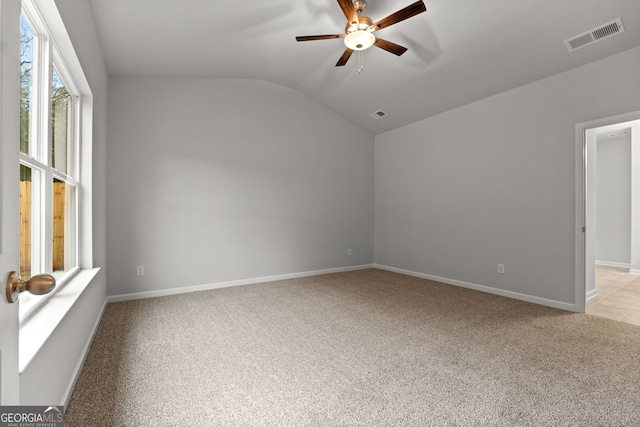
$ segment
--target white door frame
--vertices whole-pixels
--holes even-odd
[[[0,168],[0,280],[0,363],[0,405],[19,405],[19,367],[18,363],[19,341],[19,321],[18,304],[8,304],[6,297],[5,284],[9,270],[19,270],[19,139],[20,132],[19,103],[20,20],[21,0],[0,0]]]
[[[608,117],[575,124],[575,150],[576,154],[575,163],[575,286],[575,312],[585,312],[585,302],[586,294],[585,289],[587,280],[593,280],[593,267],[595,263],[595,254],[593,249],[595,246],[595,206],[587,195],[588,188],[587,184],[588,148],[588,143],[594,136],[587,131],[596,128],[640,119],[640,111],[636,111]]]

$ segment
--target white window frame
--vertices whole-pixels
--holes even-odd
[[[22,0],[22,13],[37,38],[34,42],[34,65],[47,72],[35,72],[34,87],[35,105],[41,105],[32,122],[32,131],[37,130],[35,147],[30,147],[30,155],[20,153],[20,163],[42,172],[37,184],[32,176],[32,184],[40,194],[32,200],[33,210],[38,209],[38,217],[32,216],[33,221],[38,221],[39,227],[32,229],[32,270],[35,274],[52,272],[53,264],[53,179],[57,178],[75,187],[75,210],[70,216],[74,217],[75,240],[71,249],[75,255],[75,265],[67,271],[54,273],[57,283],[56,289],[51,293],[43,296],[33,296],[24,292],[20,298],[20,323],[37,314],[50,298],[74,278],[80,270],[92,268],[91,191],[91,158],[93,98],[89,85],[54,2],[47,0]],[[73,148],[68,154],[73,157],[71,169],[65,174],[52,168],[50,124],[51,92],[51,69],[52,65],[71,95],[74,110],[72,128]],[[34,235],[39,240],[34,242]]]

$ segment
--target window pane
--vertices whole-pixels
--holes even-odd
[[[20,164],[20,274],[23,279],[27,280],[31,277],[32,263],[31,255],[32,229],[32,169],[26,166]]]
[[[31,141],[32,135],[31,128],[33,121],[33,94],[34,90],[33,83],[33,66],[34,36],[32,31],[27,22],[21,16],[21,66],[20,75],[21,79],[20,120],[20,152],[27,154],[31,154]]]
[[[73,139],[72,134],[73,126],[72,113],[73,105],[71,96],[59,75],[56,71],[54,66],[52,70],[52,101],[51,110],[52,162],[52,166],[59,171],[69,175],[71,171],[70,166],[73,152],[71,146]]]
[[[53,189],[53,271],[67,271],[76,266],[76,188],[69,184],[54,178]]]

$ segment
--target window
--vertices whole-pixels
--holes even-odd
[[[79,270],[78,243],[80,181],[81,94],[70,71],[34,5],[24,1],[21,18],[20,51],[21,56],[20,142],[20,274],[24,280],[41,273],[53,274],[59,284],[63,283]],[[23,293],[20,298],[21,316],[47,298]]]

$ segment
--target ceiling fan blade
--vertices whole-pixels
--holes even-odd
[[[337,1],[349,23],[356,25],[358,24],[358,15],[355,7],[352,0],[337,0]]]
[[[374,45],[395,55],[400,56],[407,51],[407,48],[389,41],[380,38],[376,38]]]
[[[349,48],[346,48],[339,60],[336,64],[336,67],[340,66],[344,66],[346,64],[353,52],[353,50]]]
[[[377,31],[386,27],[390,26],[419,14],[426,11],[426,7],[422,0],[418,0],[418,1],[380,20],[373,24],[373,31]]]
[[[327,39],[344,38],[346,34],[332,34],[330,35],[318,35],[300,36],[296,36],[296,40],[299,42],[304,41],[323,40]]]

